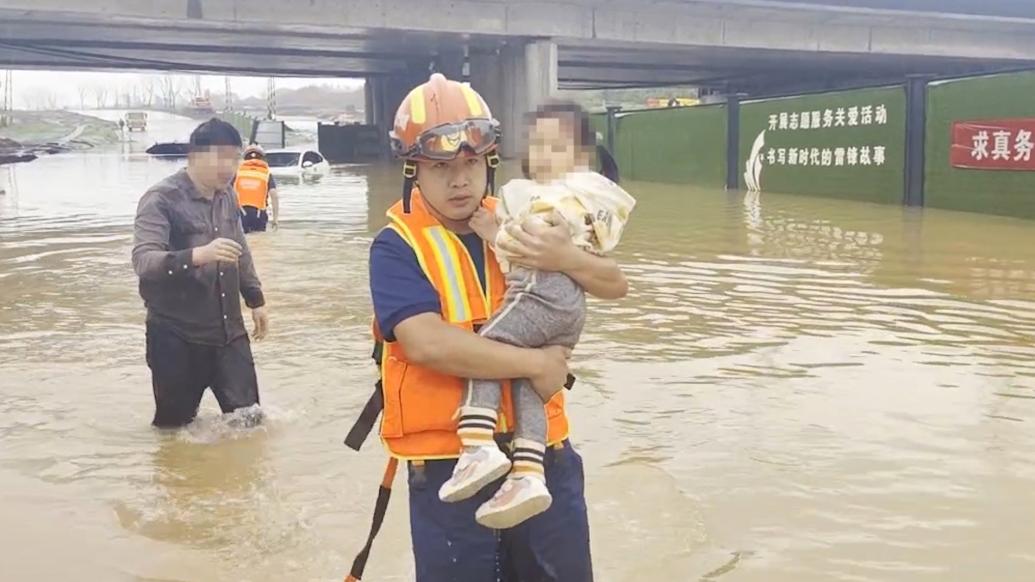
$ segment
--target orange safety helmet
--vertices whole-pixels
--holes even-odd
[[[250,144],[244,149],[243,153],[243,157],[245,160],[254,159],[262,159],[265,157],[265,153],[263,149],[260,145],[256,144]]]
[[[488,171],[488,194],[493,191],[495,170],[499,163],[497,148],[500,135],[499,126],[483,98],[467,84],[449,80],[441,73],[433,73],[427,82],[414,88],[403,100],[396,113],[393,128],[389,135],[394,156],[405,159],[403,172],[406,179],[403,193],[404,211],[409,212],[410,193],[416,180],[416,160],[452,160],[465,151],[475,155],[486,155]]]

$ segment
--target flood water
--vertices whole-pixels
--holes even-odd
[[[656,580],[787,581],[1028,581],[1035,574],[1035,223],[985,216],[771,194],[748,196],[681,186],[628,183],[639,204],[617,255],[630,275],[633,291],[621,302],[596,302],[573,364],[580,381],[570,398],[575,442],[585,457],[597,580],[604,582]],[[208,395],[199,420],[179,434],[159,434],[149,427],[153,406],[144,354],[143,309],[129,259],[136,201],[146,188],[183,164],[138,154],[155,139],[185,138],[193,123],[152,115],[152,134],[108,151],[50,157],[0,171],[0,326],[0,546],[5,557],[0,580],[182,581],[340,581],[364,538],[385,457],[374,439],[358,455],[340,443],[371,389],[367,248],[401,186],[395,167],[341,166],[318,182],[281,180],[282,229],[249,238],[271,307],[271,338],[254,346],[263,399],[271,422],[251,431],[231,428]],[[396,495],[367,571],[369,581],[412,580],[405,495]]]

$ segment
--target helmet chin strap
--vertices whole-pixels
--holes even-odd
[[[404,164],[403,171],[404,181],[402,197],[404,214],[409,214],[411,211],[411,204],[412,190],[416,183],[417,165],[408,159]]]
[[[495,194],[495,179],[496,171],[500,164],[500,158],[497,150],[495,149],[486,156],[487,170],[487,187],[485,196],[491,196]]]

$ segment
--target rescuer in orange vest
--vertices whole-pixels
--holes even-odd
[[[245,232],[265,231],[269,217],[267,210],[267,201],[272,204],[272,230],[278,230],[279,204],[275,180],[266,161],[264,152],[260,146],[253,144],[244,149],[244,159],[239,168],[234,181],[234,188],[237,193],[242,215],[241,220]]]
[[[408,463],[411,531],[418,582],[457,580],[471,582],[592,581],[582,460],[571,444],[562,388],[567,378],[567,349],[556,347],[525,349],[489,340],[475,332],[503,302],[506,282],[491,248],[473,230],[468,222],[479,208],[493,209],[497,199],[489,197],[499,159],[497,152],[498,126],[483,98],[470,87],[434,73],[428,82],[413,89],[399,106],[391,136],[394,153],[405,160],[403,198],[387,212],[388,224],[376,237],[370,251],[370,283],[375,315],[376,357],[382,369],[379,390],[364,413],[369,425],[383,404],[380,437],[392,458]],[[509,530],[495,531],[475,523],[475,510],[493,494],[492,486],[464,502],[446,503],[439,498],[439,488],[450,478],[462,450],[456,416],[466,378],[507,379],[528,377],[544,402],[548,422],[545,476],[553,501],[548,510]],[[516,241],[504,250],[516,257],[512,262],[529,268],[567,273],[593,296],[618,299],[628,291],[625,278],[615,261],[576,249],[566,227],[528,225],[513,232]],[[496,427],[499,442],[509,441],[514,424],[512,399],[506,387]],[[369,542],[348,579],[359,579],[369,551]],[[390,487],[392,463],[382,488]]]

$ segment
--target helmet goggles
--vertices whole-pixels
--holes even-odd
[[[498,122],[494,120],[478,118],[468,119],[458,123],[441,125],[427,130],[420,134],[413,146],[403,151],[401,141],[393,138],[392,142],[393,152],[399,157],[441,161],[453,160],[465,149],[477,155],[486,154],[496,146],[499,136]]]

